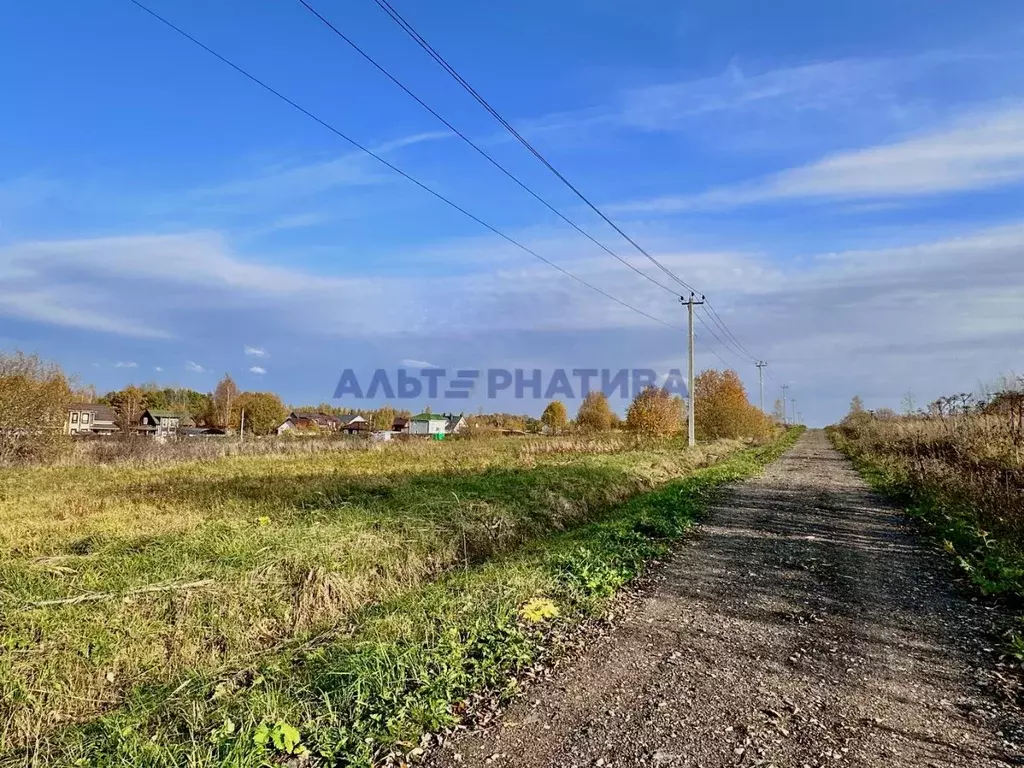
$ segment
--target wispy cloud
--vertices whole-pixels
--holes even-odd
[[[310,161],[306,160],[274,165],[259,170],[247,177],[195,190],[192,196],[232,207],[262,207],[269,204],[277,208],[279,204],[320,195],[339,188],[362,188],[394,181],[395,175],[362,152],[350,152],[339,156]],[[383,142],[371,148],[376,154],[385,154],[427,142],[451,138],[452,134],[446,130],[414,134]],[[296,214],[277,218],[270,226],[277,229],[308,226],[323,218],[312,214]]]
[[[248,369],[250,373],[261,375],[266,374],[266,369],[260,366],[253,366]]]
[[[133,361],[117,361],[114,366],[116,368],[137,368],[138,364]]]
[[[204,367],[190,360],[185,363],[185,369],[190,372],[201,373],[205,371]]]
[[[154,366],[154,371],[158,372],[162,372],[164,370],[162,366]]]
[[[257,347],[246,345],[244,348],[244,354],[248,356],[258,357],[262,358],[270,356],[265,349]]]
[[[718,188],[696,195],[664,197],[610,206],[618,212],[670,213],[683,211],[733,207],[784,200],[868,200],[937,195],[1011,185],[1024,181],[1024,107],[1012,107],[973,116],[943,130],[884,145],[837,153],[811,164],[748,183]]]
[[[324,276],[296,267],[274,266],[236,254],[222,239],[206,232],[188,235],[109,238],[30,242],[0,250],[0,274],[8,265],[22,272],[21,283],[60,292],[61,323],[86,329],[133,334],[146,327],[173,328],[183,339],[206,328],[204,308],[221,315],[221,329],[237,328],[269,338],[274,332],[301,329],[305,335],[369,337],[405,333],[411,327],[452,332],[487,329],[536,329],[555,326],[588,328],[647,322],[625,308],[594,300],[584,287],[496,239],[476,236],[426,248],[427,253],[446,252],[453,272],[438,276],[394,275],[367,277]],[[574,237],[529,232],[516,234],[530,246],[553,255],[573,271],[616,291],[621,284],[620,265],[581,253]],[[37,321],[58,322],[49,315],[40,316],[36,304],[0,305],[0,313]],[[653,288],[638,279],[633,298],[640,303],[654,299]],[[428,283],[450,300],[435,303],[421,288]],[[74,317],[92,306],[105,308],[106,316]],[[75,290],[64,290],[64,277],[75,274]],[[480,269],[482,253],[488,255],[487,270]],[[0,280],[0,296],[8,282]],[[407,298],[395,303],[396,294]]]
[[[427,361],[411,359],[404,359],[399,362],[403,367],[424,369],[425,368],[437,368],[434,364]]]

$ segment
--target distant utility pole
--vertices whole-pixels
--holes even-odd
[[[795,399],[791,399],[792,408],[792,412],[794,417],[794,424],[799,424],[799,418],[797,418],[796,400]]]
[[[681,303],[688,307],[688,414],[687,420],[688,424],[688,445],[692,447],[695,443],[694,398],[694,306],[704,304],[704,295],[700,301],[695,300],[695,295],[692,291],[688,299],[680,298]]]
[[[784,425],[788,425],[787,410],[786,406],[787,400],[787,392],[789,385],[785,384],[781,386],[783,393],[782,403],[783,409],[783,419]]]
[[[763,413],[765,412],[763,385],[763,368],[767,366],[767,362],[760,361],[755,364],[758,369],[759,379],[760,407]]]
[[[239,437],[240,435],[240,442],[244,442],[245,415],[244,407],[241,411],[240,430]]]

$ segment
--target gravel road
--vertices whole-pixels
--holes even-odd
[[[944,557],[928,549],[900,524],[899,513],[874,496],[821,431],[810,431],[761,477],[735,486],[721,498],[698,533],[659,569],[651,585],[613,630],[510,707],[492,729],[456,736],[429,759],[435,766],[689,766],[696,768],[731,766],[819,767],[836,765],[930,768],[1022,765],[1018,715],[994,693],[995,655],[986,645],[987,610],[951,587],[953,576]]]

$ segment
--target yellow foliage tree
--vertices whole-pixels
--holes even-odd
[[[585,430],[596,431],[606,431],[611,428],[612,414],[607,398],[601,391],[591,391],[586,396],[578,411],[576,421],[577,426]]]
[[[668,394],[665,390],[652,386],[648,386],[637,394],[627,411],[626,424],[629,429],[639,434],[647,436],[658,436],[671,434],[679,430],[681,421],[680,401]]]
[[[757,408],[749,402],[745,389],[737,373],[731,369],[724,372],[708,369],[696,377],[694,390],[695,402],[695,431],[697,439],[706,440],[723,438],[766,437],[772,432],[771,421]]]
[[[65,446],[64,425],[72,395],[71,385],[58,365],[41,360],[38,356],[16,352],[12,354],[0,353],[0,463],[21,460],[46,459],[56,455]]]
[[[541,421],[548,429],[551,434],[556,434],[562,430],[567,423],[568,419],[566,408],[562,402],[554,399],[545,409],[541,417]]]
[[[241,428],[241,417],[243,410],[245,414],[245,432],[257,435],[265,435],[272,434],[275,430],[287,417],[288,411],[276,394],[268,392],[243,392],[234,399],[231,421],[232,427]]]

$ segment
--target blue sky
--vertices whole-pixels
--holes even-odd
[[[922,401],[1021,369],[1024,293],[1024,6],[1017,2],[696,3],[460,2],[395,5],[448,60],[574,182],[663,263],[707,294],[746,348],[770,362],[769,401],[787,381],[807,422],[833,422],[858,391],[873,407],[895,406],[908,389]],[[88,4],[42,0],[8,8],[0,39],[5,104],[0,143],[0,346],[41,352],[103,391],[135,380],[209,388],[227,371],[245,388],[272,389],[294,403],[329,400],[341,369],[391,368],[413,359],[449,368],[682,367],[684,335],[629,312],[497,238],[294,111],[124,0]],[[152,0],[152,8],[335,126],[557,264],[651,314],[680,326],[685,318],[672,297],[618,263],[516,187],[359,57],[294,0],[261,3]],[[417,94],[588,232],[655,278],[660,274],[513,141],[371,2],[316,1],[315,6]],[[697,327],[699,367],[735,365],[756,397],[756,370]],[[544,403],[498,401],[484,407],[539,412]],[[432,405],[476,410],[479,400]]]

